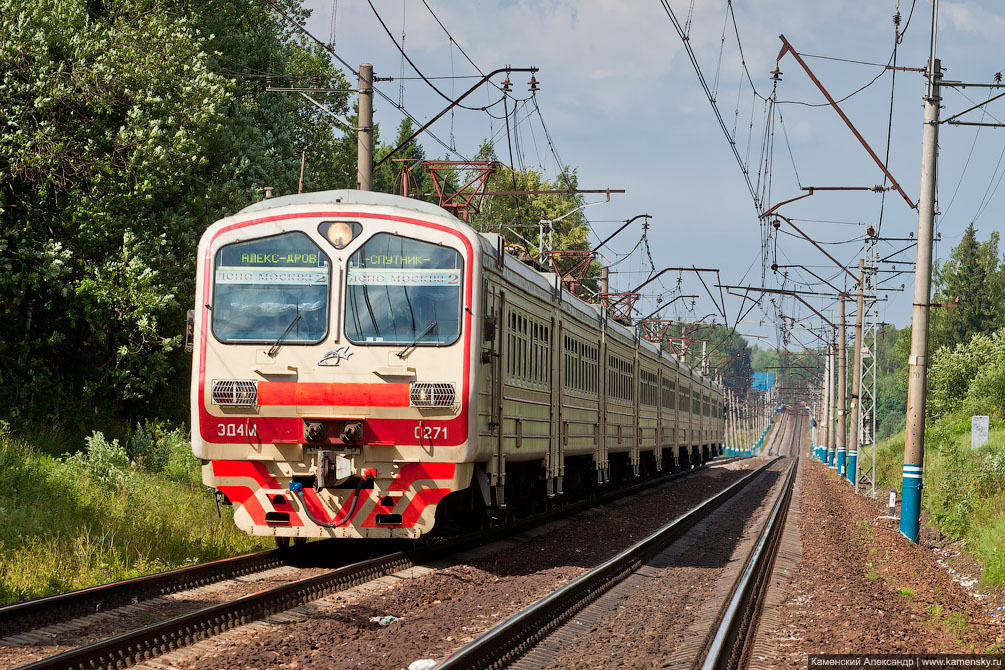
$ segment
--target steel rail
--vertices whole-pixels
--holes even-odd
[[[137,599],[153,598],[205,585],[226,579],[245,575],[281,566],[295,554],[291,551],[274,549],[217,560],[59,594],[32,599],[0,607],[0,637],[6,637],[100,611],[106,611],[133,603]]]
[[[582,609],[632,574],[649,558],[677,539],[761,474],[778,459],[774,459],[662,527],[648,537],[626,549],[498,625],[452,654],[437,666],[436,670],[480,669],[504,667],[517,659]]]
[[[783,490],[776,503],[755,547],[747,561],[746,567],[734,586],[731,598],[722,612],[719,625],[709,645],[704,661],[700,667],[704,670],[721,670],[731,666],[731,660],[739,660],[755,628],[755,614],[760,607],[780,541],[791,498],[798,462],[798,458],[790,467]]]
[[[703,466],[656,478],[482,531],[434,542],[414,549],[387,554],[331,570],[323,574],[285,584],[182,615],[57,654],[24,666],[24,670],[95,670],[99,668],[120,668],[144,661],[242,625],[407,568],[514,534],[531,527],[694,474],[702,470]],[[723,462],[731,459],[716,459]]]

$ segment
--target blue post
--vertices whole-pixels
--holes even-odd
[[[845,466],[846,446],[838,446],[837,451],[837,459],[838,473],[840,477],[844,478],[845,474]]]
[[[918,465],[905,463],[903,467],[901,514],[900,530],[902,534],[912,541],[917,543],[919,533],[921,502],[922,476],[922,466]]]
[[[836,451],[833,447],[829,447],[828,454],[828,466],[833,469],[836,468]]]
[[[857,448],[850,448],[848,451],[848,481],[854,485],[855,485],[857,481],[856,477],[857,473]]]

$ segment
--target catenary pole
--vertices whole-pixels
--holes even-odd
[[[821,461],[826,464],[829,434],[828,436],[828,427],[829,421],[828,417],[829,405],[830,379],[830,369],[829,346],[827,344],[827,350],[824,356],[824,383],[821,394],[820,422],[818,428],[820,444],[819,451],[819,457]]]
[[[930,55],[927,71],[924,118],[921,178],[918,211],[917,248],[909,373],[909,380],[903,474],[900,532],[912,541],[917,542],[919,534],[926,406],[926,382],[931,291],[931,272],[935,201],[941,68],[936,55],[938,0],[933,1]]]
[[[730,450],[730,454],[734,456],[737,455],[737,447],[738,443],[737,432],[736,403],[735,393],[730,390],[730,403],[731,425]]]
[[[852,366],[852,391],[850,401],[850,433],[848,445],[848,462],[847,477],[849,482],[855,485],[857,481],[857,463],[858,445],[860,433],[860,394],[864,299],[863,293],[864,279],[864,267],[865,259],[861,258],[859,264],[859,272],[854,333],[854,348]]]
[[[838,297],[839,313],[838,354],[838,381],[837,388],[838,392],[837,409],[837,464],[838,474],[843,478],[846,472],[847,424],[846,420],[847,398],[847,369],[846,312],[845,305],[847,294],[843,293]]]
[[[832,333],[831,341],[828,345],[828,351],[827,360],[828,368],[827,415],[826,419],[827,423],[827,447],[825,455],[825,463],[829,466],[833,464],[834,459],[835,437],[835,427],[834,416],[835,404],[834,399],[835,395],[834,391],[835,373],[835,350],[834,337],[837,333]]]
[[[364,191],[373,191],[373,65],[368,63],[362,63],[359,69],[357,150],[357,189]]]

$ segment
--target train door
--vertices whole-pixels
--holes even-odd
[[[632,382],[633,388],[632,401],[632,408],[634,428],[633,432],[634,438],[629,450],[630,461],[634,477],[638,477],[640,473],[640,456],[642,437],[643,432],[641,415],[642,373],[640,365],[639,346],[639,341],[636,336],[632,367],[634,372]]]
[[[548,495],[562,495],[565,463],[564,458],[564,448],[568,440],[568,430],[562,419],[562,392],[564,377],[563,360],[564,356],[563,341],[564,330],[560,319],[553,315],[551,319],[549,359],[551,369],[550,400],[551,406],[550,437],[551,470],[549,474]]]
[[[491,442],[491,455],[488,462],[488,486],[491,490],[490,499],[493,506],[500,509],[505,509],[505,455],[503,435],[504,377],[505,370],[507,331],[508,324],[505,318],[506,298],[505,290],[490,290],[485,303],[485,313],[488,317],[493,337],[487,343],[486,355],[490,379],[489,384],[488,431]]]
[[[604,484],[610,480],[609,462],[607,450],[607,434],[608,366],[608,345],[606,335],[606,316],[602,314],[599,325],[600,335],[598,362],[596,368],[599,412],[595,426],[596,448],[595,466],[597,470],[597,484]]]

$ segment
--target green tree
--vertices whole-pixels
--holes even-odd
[[[500,195],[487,198],[479,213],[472,216],[469,222],[479,231],[500,233],[507,243],[522,248],[527,256],[550,266],[549,258],[538,258],[539,234],[539,222],[543,220],[557,220],[551,227],[551,248],[555,250],[589,250],[589,228],[582,210],[577,208],[585,203],[582,195],[566,193],[550,193],[535,195]],[[574,190],[579,186],[576,171],[567,167],[553,180],[548,180],[539,172],[531,168],[518,171],[500,163],[488,180],[487,191],[551,191]],[[496,160],[497,157],[491,144],[483,144],[477,155],[477,160]],[[595,278],[599,273],[599,265],[591,266],[589,289],[596,291]],[[562,260],[563,269],[575,261]]]
[[[424,194],[432,194],[434,190],[432,178],[422,163],[428,159],[425,150],[417,139],[399,151],[389,160],[375,170],[374,179],[374,190],[401,195],[404,191],[402,180],[407,179],[407,191],[410,197],[437,203],[435,196]],[[375,154],[378,161],[411,136],[416,129],[411,119],[405,116],[398,126],[398,133],[391,145],[378,144]]]
[[[969,341],[974,334],[993,330],[1001,321],[1003,290],[1003,279],[1000,267],[999,235],[994,231],[984,243],[977,241],[977,232],[972,222],[967,228],[960,242],[952,251],[949,259],[935,270],[936,302],[955,306],[935,309],[932,320],[931,343],[933,350],[943,346],[953,346]]]
[[[179,348],[185,310],[192,305],[196,244],[207,224],[260,198],[261,186],[274,186],[280,193],[296,191],[302,149],[319,158],[307,162],[306,187],[323,187],[338,182],[347,160],[333,152],[335,131],[330,116],[301,99],[265,91],[266,80],[248,74],[295,72],[342,89],[345,81],[319,50],[300,41],[276,11],[305,17],[294,0],[221,0],[210,4],[188,0],[125,0],[112,4],[94,0],[0,0],[0,192],[0,318],[6,327],[0,337],[0,416],[16,419],[141,412],[155,396],[184,399],[188,359]],[[345,95],[324,97],[323,102],[345,112]]]

